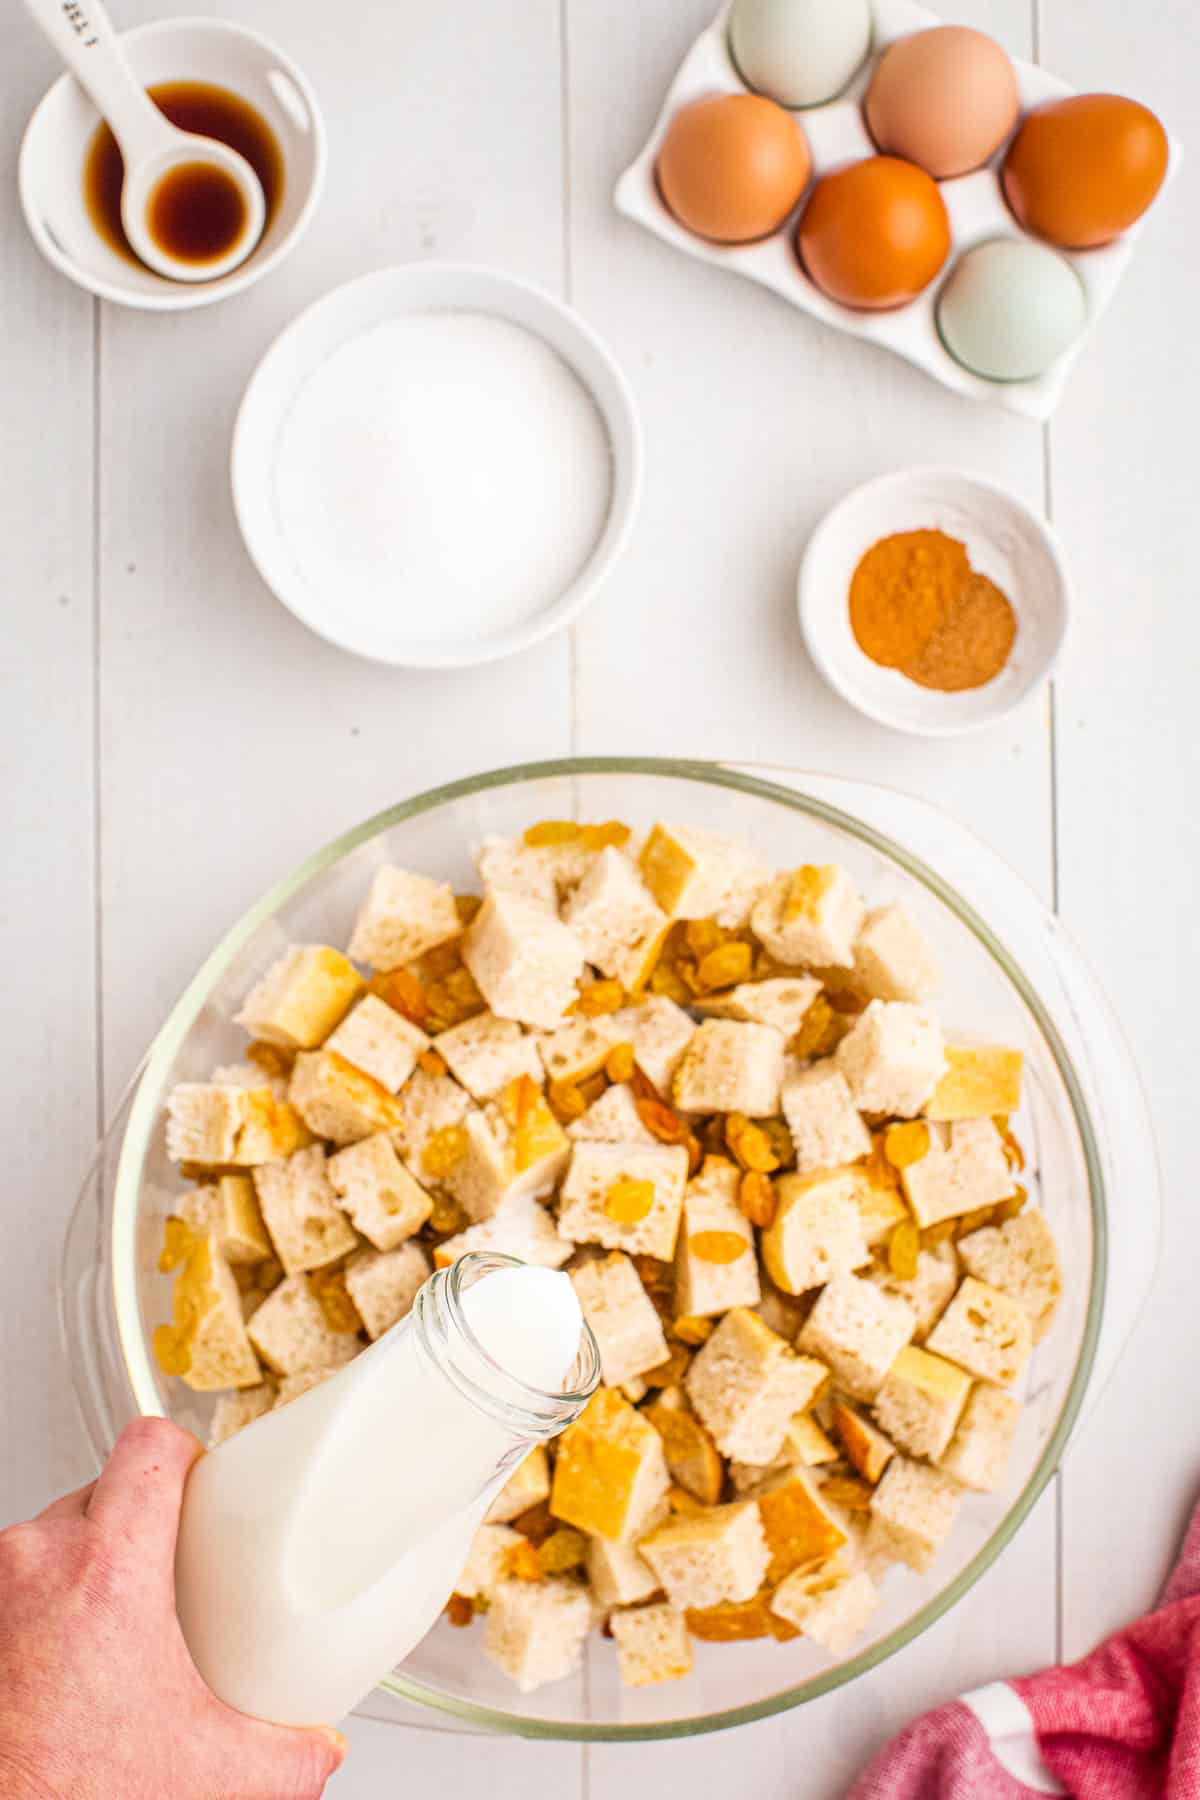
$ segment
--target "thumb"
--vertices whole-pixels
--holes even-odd
[[[190,1469],[203,1452],[199,1441],[191,1434],[161,1417],[143,1417],[132,1422],[121,1434],[87,1501],[86,1516],[107,1535],[135,1542],[144,1566],[165,1572],[172,1569],[184,1486]]]
[[[238,1754],[240,1778],[246,1785],[248,1794],[267,1800],[318,1800],[326,1783],[341,1765],[349,1748],[343,1734],[331,1727],[296,1728],[273,1725],[238,1714],[241,1727]]]

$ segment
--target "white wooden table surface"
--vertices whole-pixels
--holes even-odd
[[[974,824],[1054,903],[1103,973],[1149,1083],[1167,1184],[1165,1248],[1151,1305],[1102,1404],[1022,1536],[968,1600],[901,1657],[811,1710],[712,1739],[630,1749],[490,1743],[356,1722],[337,1800],[438,1786],[516,1798],[534,1782],[566,1800],[637,1800],[658,1793],[834,1797],[881,1738],[913,1712],[987,1678],[1081,1651],[1153,1595],[1200,1479],[1200,1360],[1195,1353],[1196,1182],[1194,884],[1200,865],[1196,418],[1200,418],[1200,238],[1193,167],[1185,162],[1048,430],[956,399],[884,353],[831,333],[749,285],[683,258],[613,215],[609,190],[649,128],[668,77],[714,0],[451,0],[330,7],[321,0],[219,0],[214,8],[276,35],[314,79],[330,124],[330,182],[313,230],[290,262],[254,292],[211,310],[160,318],[96,304],[42,264],[23,231],[14,190],[18,137],[54,66],[16,10],[0,63],[0,536],[4,561],[0,728],[3,751],[4,1180],[0,1279],[0,1523],[21,1516],[90,1473],[51,1319],[60,1232],[97,1128],[178,990],[228,921],[315,844],[409,791],[488,766],[575,750],[698,754],[842,771],[907,786]],[[516,660],[474,672],[410,676],[349,660],[304,632],[259,583],[239,543],[225,479],[230,425],[246,376],[280,326],[334,283],[388,262],[435,256],[489,261],[563,293],[606,338],[630,377],[645,424],[649,469],[632,550],[578,629]],[[1057,684],[1005,727],[948,746],[897,737],[854,716],[823,687],[805,658],[792,610],[793,573],[820,510],[852,483],[916,459],[990,474],[1055,517],[1075,576],[1075,630]],[[1120,89],[1145,100],[1200,155],[1200,26],[1190,0],[959,0],[952,12],[1087,89]],[[119,0],[118,24],[189,8],[189,0]]]

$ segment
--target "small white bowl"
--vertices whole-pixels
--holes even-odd
[[[107,300],[143,310],[178,311],[211,304],[259,282],[293,248],[307,228],[323,186],[326,156],[325,131],[313,91],[304,75],[274,44],[254,31],[216,19],[188,18],[156,21],[121,34],[121,42],[139,79],[147,86],[169,81],[197,81],[224,87],[247,101],[274,131],[285,169],[283,197],[264,237],[252,256],[232,273],[209,282],[173,282],[119,254],[99,236],[87,212],[83,187],[84,161],[100,115],[71,75],[65,73],[48,91],[30,119],[21,147],[18,174],[21,203],[30,232],[46,259],[83,288]]]
[[[895,729],[924,736],[951,736],[989,725],[1013,710],[1050,674],[1063,644],[1068,614],[1068,590],[1061,549],[1051,528],[1007,491],[991,481],[934,466],[897,471],[852,490],[824,516],[807,544],[799,572],[798,609],[808,649],[819,672],[845,700],[869,717]],[[923,688],[896,671],[879,666],[860,650],[851,628],[848,601],[851,579],[861,556],[882,537],[919,529],[938,529],[964,542],[973,568],[1000,585],[1017,613],[1017,637],[1007,665],[992,681],[978,688],[948,694]]]
[[[533,285],[484,267],[463,264],[421,263],[382,269],[336,288],[303,312],[275,339],[250,379],[236,421],[232,443],[231,474],[235,511],[247,549],[268,587],[301,622],[332,644],[371,660],[401,667],[450,668],[489,662],[526,648],[570,623],[594,595],[626,543],[641,493],[642,437],[629,387],[604,345],[572,310]],[[289,542],[280,517],[276,472],[282,430],[298,393],[311,374],[348,341],[402,315],[439,311],[475,312],[505,319],[543,340],[569,366],[592,398],[608,436],[612,467],[607,519],[591,554],[565,591],[532,617],[482,635],[448,627],[444,637],[430,639],[427,629],[406,638],[402,616],[348,619],[338,592],[311,579]]]

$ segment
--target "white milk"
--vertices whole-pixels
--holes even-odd
[[[177,1603],[184,1634],[198,1668],[217,1695],[243,1712],[284,1724],[330,1723],[345,1715],[433,1625],[463,1566],[474,1534],[495,1494],[532,1443],[558,1434],[582,1408],[598,1377],[598,1359],[568,1277],[494,1254],[469,1256],[425,1284],[411,1315],[321,1386],[251,1425],[198,1461],[186,1489],[176,1564]]]

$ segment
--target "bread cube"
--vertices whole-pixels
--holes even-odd
[[[338,1205],[376,1249],[388,1252],[416,1233],[428,1220],[434,1204],[431,1197],[402,1164],[387,1134],[377,1134],[338,1151],[327,1160],[326,1171]]]
[[[894,1457],[872,1495],[870,1505],[871,1522],[866,1541],[866,1553],[873,1559],[901,1562],[919,1573],[927,1572],[953,1527],[960,1508],[963,1490],[957,1482],[940,1470],[899,1456]]]
[[[489,1250],[512,1256],[525,1263],[551,1269],[561,1269],[573,1254],[574,1245],[559,1233],[552,1215],[531,1194],[505,1200],[494,1215],[439,1243],[434,1250],[435,1267],[449,1267],[467,1253]]]
[[[182,1196],[176,1206],[176,1215],[184,1220],[196,1236],[214,1236],[222,1254],[231,1265],[252,1265],[272,1256],[273,1250],[259,1207],[252,1178],[247,1174],[222,1175],[213,1183],[200,1187]]]
[[[887,1001],[918,1002],[926,998],[938,988],[940,977],[936,961],[924,935],[903,905],[893,904],[868,911],[854,944],[854,986],[869,998]]]
[[[567,897],[595,859],[596,851],[590,849],[578,838],[552,844],[529,846],[521,839],[487,837],[475,859],[485,889],[509,894],[556,914],[560,901]]]
[[[632,1091],[627,1084],[614,1084],[608,1088],[581,1117],[566,1127],[568,1138],[576,1141],[655,1147],[659,1142],[641,1120]]]
[[[1032,1347],[1032,1327],[1029,1314],[1018,1301],[968,1275],[926,1342],[929,1350],[954,1362],[978,1379],[1008,1386],[1022,1375]]]
[[[352,1359],[361,1346],[355,1333],[333,1331],[318,1300],[303,1274],[287,1276],[258,1306],[246,1328],[250,1340],[268,1367],[281,1377],[314,1369],[333,1371]]]
[[[945,1048],[946,1067],[925,1110],[928,1119],[947,1121],[984,1118],[1015,1113],[1020,1105],[1023,1069],[1023,1052],[999,1046],[947,1044]]]
[[[272,1410],[279,1410],[325,1382],[336,1371],[328,1366],[300,1371],[283,1377],[279,1380]],[[353,1354],[358,1354],[359,1346],[355,1339]]]
[[[1056,1244],[1043,1212],[1030,1209],[996,1227],[987,1227],[960,1240],[958,1250],[967,1273],[1010,1296],[1030,1314],[1034,1343],[1040,1342],[1050,1327],[1062,1294],[1062,1278]]]
[[[488,1508],[485,1521],[495,1523],[506,1523],[517,1518],[534,1506],[550,1498],[551,1478],[549,1457],[544,1446],[539,1444],[532,1449],[517,1466]]]
[[[484,1654],[526,1693],[569,1674],[579,1665],[583,1643],[591,1627],[592,1611],[588,1590],[568,1577],[555,1577],[539,1582],[508,1580],[497,1585],[490,1595],[484,1634]]]
[[[611,1050],[623,1039],[614,1014],[603,1014],[593,1018],[580,1016],[569,1020],[551,1032],[538,1034],[534,1040],[548,1080],[555,1084],[578,1084],[601,1071]]]
[[[636,866],[622,851],[610,846],[600,852],[563,906],[561,917],[580,942],[587,962],[630,986],[626,978],[637,974],[648,943],[660,941],[670,922],[643,882]]]
[[[619,1606],[630,1606],[648,1598],[659,1589],[658,1578],[635,1547],[593,1536],[588,1539],[586,1559],[586,1573],[596,1605],[604,1612]]]
[[[738,1306],[728,1312],[691,1362],[684,1384],[694,1409],[724,1455],[749,1463],[768,1464],[778,1452],[793,1415],[807,1408],[828,1376],[824,1364],[797,1355],[750,1310]]]
[[[268,1379],[253,1386],[219,1394],[213,1411],[208,1434],[208,1447],[214,1448],[272,1409],[278,1392],[275,1383]]]
[[[837,1402],[833,1410],[833,1424],[847,1457],[859,1474],[872,1485],[878,1482],[895,1451],[895,1446],[887,1436],[858,1412],[843,1402]]]
[[[613,1389],[603,1387],[594,1395],[579,1418],[570,1425],[559,1439],[550,1498],[551,1509],[556,1517],[588,1533],[623,1543],[635,1542],[663,1515],[670,1483],[661,1438],[651,1425]]]
[[[736,1306],[753,1307],[760,1301],[761,1288],[753,1229],[738,1204],[739,1170],[724,1158],[710,1156],[685,1191],[681,1229],[677,1240],[675,1266],[675,1301],[677,1313],[691,1317],[719,1315]]]
[[[912,1213],[921,1229],[995,1203],[1013,1193],[1013,1177],[1004,1155],[1002,1138],[990,1118],[929,1124],[929,1147],[924,1156],[902,1169],[901,1178]]]
[[[266,1081],[259,1087],[184,1082],[173,1089],[167,1100],[166,1149],[171,1162],[194,1163],[212,1167],[248,1167],[285,1157],[312,1141],[309,1132],[294,1106],[280,1101]]]
[[[576,1270],[570,1278],[585,1319],[592,1330],[600,1353],[603,1381],[610,1386],[617,1386],[664,1362],[669,1351],[660,1318],[629,1258],[616,1251],[601,1261],[591,1262]]]
[[[789,1058],[781,1090],[781,1108],[795,1147],[797,1173],[802,1175],[853,1163],[869,1154],[871,1147],[870,1135],[853,1100],[846,1078],[830,1059],[806,1068]]]
[[[769,868],[744,846],[709,830],[656,823],[640,854],[639,865],[644,882],[661,909],[672,919],[714,918],[723,928],[736,929],[745,924],[755,898],[769,878]]]
[[[154,1333],[154,1346],[160,1365],[170,1372],[180,1374],[190,1387],[201,1392],[256,1386],[263,1374],[246,1331],[236,1282],[215,1238],[208,1236],[191,1241],[172,1292],[173,1325],[160,1325]]]
[[[797,1569],[775,1592],[770,1603],[774,1612],[832,1655],[842,1655],[861,1633],[880,1604],[881,1595],[869,1573],[838,1557],[823,1569]]]
[[[871,1260],[856,1197],[856,1180],[853,1172],[831,1169],[816,1173],[781,1176],[776,1183],[776,1210],[772,1224],[761,1233],[761,1253],[765,1267],[775,1284],[785,1292],[798,1295],[823,1285],[835,1275],[860,1268]]]
[[[781,1474],[767,1477],[759,1486],[748,1490],[757,1505],[770,1555],[765,1578],[768,1586],[776,1586],[796,1569],[824,1561],[847,1543],[847,1532],[817,1490],[810,1476],[802,1469],[795,1467]]]
[[[235,1020],[254,1037],[290,1050],[310,1050],[322,1044],[363,992],[364,981],[347,957],[326,945],[292,946],[251,990]]]
[[[964,1407],[972,1381],[961,1369],[928,1351],[909,1345],[900,1350],[876,1397],[874,1408],[879,1425],[899,1447],[912,1456],[938,1461],[947,1448]]]
[[[419,1055],[429,1047],[428,1035],[377,996],[368,994],[355,1006],[328,1039],[324,1048],[337,1054],[372,1078],[391,1093],[396,1093],[413,1073]]]
[[[348,1145],[379,1132],[397,1129],[403,1117],[396,1097],[377,1080],[336,1053],[322,1050],[298,1054],[289,1089],[289,1100],[311,1132],[338,1145]]]
[[[726,993],[699,999],[696,1010],[707,1016],[768,1025],[777,1030],[788,1040],[792,1039],[821,989],[821,980],[808,976],[774,978],[740,984]]]
[[[463,958],[493,1013],[542,1030],[554,1029],[576,997],[578,980],[583,972],[584,958],[578,939],[566,926],[527,901],[492,891],[464,937]]]
[[[260,1064],[245,1060],[239,1062],[216,1066],[209,1079],[209,1085],[255,1089],[268,1089],[278,1101],[286,1101],[288,1081],[287,1075],[270,1073]],[[281,1066],[288,1066],[287,1052],[281,1055]]]
[[[389,1252],[367,1249],[358,1252],[347,1264],[345,1275],[346,1288],[371,1338],[376,1339],[409,1313],[419,1291],[431,1272],[431,1262],[425,1246],[407,1241]]]
[[[764,1586],[757,1594],[742,1602],[721,1602],[712,1607],[686,1609],[684,1617],[692,1637],[700,1641],[724,1644],[752,1641],[771,1637],[780,1642],[792,1641],[800,1634],[770,1610],[771,1590]]]
[[[462,1123],[474,1109],[470,1094],[448,1075],[432,1074],[419,1066],[396,1098],[399,1122],[397,1129],[398,1148],[418,1177],[425,1173],[422,1166],[424,1151],[435,1135]]]
[[[288,1275],[324,1266],[354,1249],[358,1241],[355,1231],[337,1205],[336,1195],[328,1177],[325,1152],[316,1144],[283,1161],[258,1166],[254,1171],[253,1178],[262,1214],[277,1257]]]
[[[872,1001],[839,1045],[834,1055],[838,1067],[846,1078],[856,1105],[863,1112],[909,1119],[919,1113],[932,1094],[945,1065],[942,1032],[933,1015],[906,1002]]]
[[[619,1042],[632,1044],[637,1065],[662,1096],[668,1095],[678,1066],[697,1029],[694,1021],[683,1008],[665,996],[652,995],[612,1015],[612,1023]]]
[[[838,1449],[815,1419],[807,1411],[795,1414],[784,1437],[780,1452],[792,1462],[802,1467],[815,1467],[838,1460]]]
[[[349,957],[378,969],[390,970],[415,960],[429,950],[458,936],[463,930],[450,886],[389,865],[377,870],[366,899],[356,916],[349,947]]]
[[[905,1301],[852,1274],[838,1274],[824,1287],[797,1341],[798,1349],[827,1363],[836,1381],[851,1397],[870,1401],[876,1395],[897,1353],[910,1341],[915,1325],[915,1315]]]
[[[691,1672],[693,1662],[690,1636],[683,1614],[666,1602],[614,1611],[608,1624],[616,1644],[619,1674],[626,1687],[639,1687],[681,1678]]]
[[[961,1277],[954,1243],[947,1241],[919,1251],[916,1275],[908,1280],[894,1274],[886,1264],[873,1267],[866,1278],[883,1292],[901,1297],[912,1309],[917,1319],[912,1341],[923,1344],[957,1289]]]
[[[684,1052],[674,1076],[673,1091],[675,1104],[684,1112],[708,1113],[737,1111],[753,1118],[777,1114],[784,1066],[783,1037],[771,1027],[728,1020],[708,1020],[701,1024]]]
[[[950,1444],[940,1459],[940,1466],[964,1486],[980,1492],[992,1492],[1004,1482],[1021,1409],[1019,1403],[1010,1395],[987,1383],[978,1383],[973,1386]]]
[[[896,1224],[906,1220],[911,1216],[897,1186],[873,1178],[867,1166],[860,1165],[847,1173],[856,1176],[854,1194],[858,1206],[865,1240],[872,1249],[889,1241]]]
[[[727,1505],[708,1507],[695,1514],[674,1516],[641,1539],[639,1547],[674,1607],[705,1608],[724,1600],[745,1601],[757,1592],[769,1563],[769,1552],[757,1506],[738,1502]]]
[[[808,967],[850,967],[853,962],[853,947],[865,915],[865,906],[848,872],[839,865],[805,865],[775,878],[758,898],[751,915],[751,928],[771,956],[784,965]]]
[[[654,1403],[644,1408],[644,1415],[654,1427],[662,1439],[669,1474],[677,1488],[705,1506],[711,1506],[719,1500],[724,1479],[724,1466],[709,1434],[688,1405],[682,1390],[676,1386],[661,1391]]]
[[[576,1141],[569,1167],[560,1191],[559,1231],[574,1243],[598,1243],[608,1248],[646,1254],[666,1262],[673,1257],[680,1222],[689,1158],[683,1145],[625,1145]],[[648,1207],[642,1216],[623,1223],[644,1204]]]
[[[505,1525],[484,1522],[477,1530],[466,1562],[455,1584],[454,1591],[469,1599],[489,1600],[497,1587],[509,1577],[510,1552],[524,1541],[520,1533]]]
[[[439,1174],[443,1184],[475,1223],[489,1219],[505,1204],[524,1196],[541,1194],[553,1186],[571,1158],[571,1144],[540,1091],[527,1075],[506,1086],[496,1100],[488,1103],[481,1112],[472,1110],[462,1121],[461,1155],[443,1159]],[[429,1145],[423,1153],[423,1167],[429,1168]]]
[[[535,1040],[525,1034],[519,1024],[484,1012],[438,1034],[437,1052],[445,1061],[451,1073],[476,1100],[482,1102],[495,1097],[512,1082],[526,1075],[539,1086],[543,1079],[543,1067]]]

